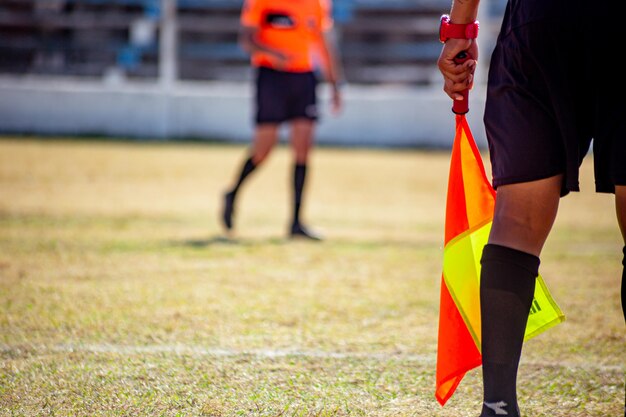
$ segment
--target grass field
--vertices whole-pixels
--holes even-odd
[[[327,238],[320,243],[285,240],[290,203],[290,156],[282,146],[242,190],[234,239],[225,239],[217,221],[221,195],[245,157],[243,146],[5,139],[0,141],[0,416],[477,416],[482,390],[479,369],[469,373],[444,409],[433,399],[445,198],[449,154],[441,152],[317,148],[314,152],[304,218]],[[583,164],[582,192],[563,198],[560,215],[543,254],[541,271],[567,318],[565,322],[526,343],[518,382],[522,412],[527,417],[623,416],[626,339],[619,298],[622,245],[614,217],[613,196],[593,193],[592,161]]]

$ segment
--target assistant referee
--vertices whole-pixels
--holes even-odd
[[[256,101],[255,130],[252,146],[234,184],[223,196],[222,222],[227,231],[232,230],[236,199],[241,186],[251,173],[265,161],[278,140],[278,130],[281,124],[286,122],[290,123],[290,140],[294,157],[293,180],[293,213],[288,232],[288,236],[319,240],[320,236],[308,229],[301,220],[301,210],[310,150],[314,141],[314,129],[318,114],[316,91],[317,79],[315,71],[319,65],[332,89],[332,106],[335,113],[340,111],[342,102],[338,82],[339,67],[335,51],[328,35],[333,26],[330,0],[246,0],[241,15],[241,27],[240,44],[251,56],[251,61],[256,73]]]

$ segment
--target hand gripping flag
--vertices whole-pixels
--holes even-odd
[[[496,194],[487,179],[480,154],[474,141],[465,116],[467,112],[467,95],[463,101],[455,100],[453,110],[456,114],[456,132],[452,149],[449,176],[445,226],[443,270],[440,297],[439,325],[435,396],[442,407],[452,395],[467,371],[481,365],[481,333],[479,294],[482,250],[487,242],[492,222]],[[525,340],[564,320],[564,315],[552,298],[539,274],[525,334]]]

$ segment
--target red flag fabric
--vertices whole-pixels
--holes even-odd
[[[487,180],[479,153],[464,115],[456,115],[456,133],[452,149],[447,198],[444,247],[448,245],[451,240],[471,230],[474,226],[482,224],[492,218],[495,199],[495,193]],[[440,303],[436,382],[436,399],[443,406],[454,392],[467,371],[481,365],[481,354],[455,302],[452,298],[442,273]]]

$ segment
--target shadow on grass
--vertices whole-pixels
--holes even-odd
[[[290,239],[276,237],[255,239],[249,238],[239,238],[222,235],[218,235],[203,239],[189,239],[177,241],[170,241],[169,244],[173,246],[192,248],[198,249],[215,246],[226,246],[230,245],[235,246],[246,246],[269,245],[282,245],[290,242]]]
[[[211,247],[220,247],[235,246],[244,247],[296,245],[317,245],[344,246],[372,250],[389,247],[419,250],[431,250],[438,247],[438,243],[427,241],[413,241],[403,240],[353,239],[337,238],[318,241],[298,238],[280,237],[266,237],[252,238],[248,237],[242,238],[220,234],[206,238],[189,239],[173,241],[168,241],[168,246],[201,249]]]

